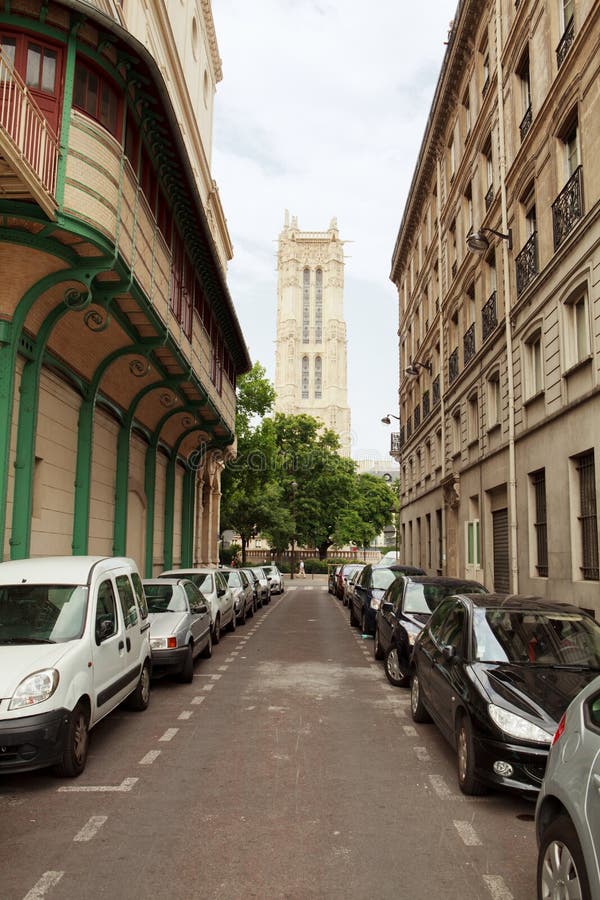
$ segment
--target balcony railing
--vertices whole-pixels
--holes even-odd
[[[517,295],[520,295],[522,292],[535,277],[538,273],[537,248],[537,232],[533,232],[517,256],[515,261],[516,271],[516,277]]]
[[[422,402],[423,418],[424,419],[429,415],[430,411],[430,393],[427,389],[423,394],[422,398]]]
[[[24,169],[22,177],[24,182],[30,184],[33,178],[51,198],[50,206],[55,208],[55,195],[58,160],[59,154],[59,141],[32,96],[27,86],[0,51],[0,131],[7,142],[5,149],[8,160]]]
[[[521,122],[519,127],[520,131],[521,141],[523,141],[527,134],[530,129],[532,122],[532,107],[530,103],[526,112]]]
[[[432,392],[433,406],[437,405],[440,401],[440,375],[438,374],[434,379],[432,385]]]
[[[407,440],[411,437],[412,433],[412,420],[410,414],[407,418],[406,424],[405,429],[406,427],[406,436]]]
[[[556,49],[557,63],[559,69],[563,63],[574,40],[574,19],[572,15],[565,28],[563,35]]]
[[[485,196],[485,202],[486,212],[489,210],[493,202],[494,196],[494,187],[492,183],[489,188]]]
[[[452,351],[449,357],[449,382],[450,384],[455,380],[459,373],[458,347]]]
[[[475,331],[475,323],[472,324],[463,335],[463,356],[465,365],[472,359],[476,352]]]
[[[457,269],[457,261],[455,258],[452,264],[451,268],[452,278],[456,277]]]
[[[552,205],[553,221],[554,249],[556,250],[583,216],[583,199],[582,166],[580,165],[574,172]]]
[[[495,329],[497,325],[496,292],[495,290],[490,296],[482,308],[482,338],[485,342]]]
[[[421,411],[420,404],[417,404],[414,409],[413,414],[413,419],[415,431],[420,425],[421,421]]]

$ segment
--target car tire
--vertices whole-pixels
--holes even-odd
[[[420,686],[417,672],[413,670],[411,677],[411,713],[413,720],[418,723],[426,723],[432,720],[424,705],[421,698]]]
[[[384,668],[385,673],[388,680],[391,684],[397,687],[408,687],[410,683],[410,673],[408,667],[402,663],[399,657],[397,646],[391,646],[385,655]]]
[[[350,604],[350,625],[353,627],[357,627],[359,623],[356,617],[354,609],[354,605],[351,601]]]
[[[193,681],[194,673],[194,660],[192,644],[188,644],[188,652],[187,654],[179,675],[179,680],[183,683],[190,683]]]
[[[126,702],[129,709],[136,711],[143,711],[149,706],[150,686],[150,664],[146,661],[143,665],[135,690],[129,696]]]
[[[374,657],[377,661],[383,659],[385,655],[383,650],[381,646],[380,639],[379,630],[376,625],[374,640],[374,648],[373,646]]]
[[[89,743],[89,712],[85,703],[79,702],[70,715],[63,739],[62,755],[60,761],[55,768],[56,774],[62,777],[77,777],[83,772],[87,758]]]
[[[581,897],[581,900],[591,900],[590,887],[581,846],[576,831],[570,818],[563,813],[549,824],[541,836],[537,867],[537,897],[541,900],[559,895],[560,888],[565,889],[564,880],[568,879],[570,895]]]
[[[208,636],[208,640],[206,645],[202,652],[202,657],[208,659],[212,657],[212,643],[213,645],[212,634],[209,627]]]
[[[474,796],[478,796],[486,793],[486,787],[475,774],[476,758],[472,728],[467,715],[462,715],[459,722],[457,732],[457,765],[459,786],[463,794]]]
[[[218,615],[215,620],[213,631],[213,644],[218,645],[220,641],[221,635],[221,629],[220,616]]]

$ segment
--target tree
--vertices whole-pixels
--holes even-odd
[[[381,478],[366,473],[356,476],[351,503],[344,510],[339,517],[335,534],[336,543],[354,542],[360,546],[366,547],[393,519],[397,501],[397,496],[394,490]]]

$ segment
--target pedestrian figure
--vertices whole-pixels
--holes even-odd
[[[304,578],[306,577],[305,574],[304,560],[300,560],[299,565],[299,575]]]

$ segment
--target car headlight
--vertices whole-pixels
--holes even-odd
[[[175,649],[177,646],[177,639],[173,636],[168,637],[150,637],[150,643],[151,649],[156,650],[171,649]]]
[[[372,609],[377,610],[380,608],[381,600],[380,598],[373,597],[370,602],[370,605]]]
[[[509,735],[518,739],[547,744],[551,743],[552,735],[526,719],[500,707],[494,704],[488,704],[488,711],[491,719],[502,731]]]
[[[9,710],[18,709],[34,705],[43,702],[51,697],[58,685],[59,681],[59,672],[55,669],[45,669],[33,673],[21,681],[14,693],[9,705]]]

